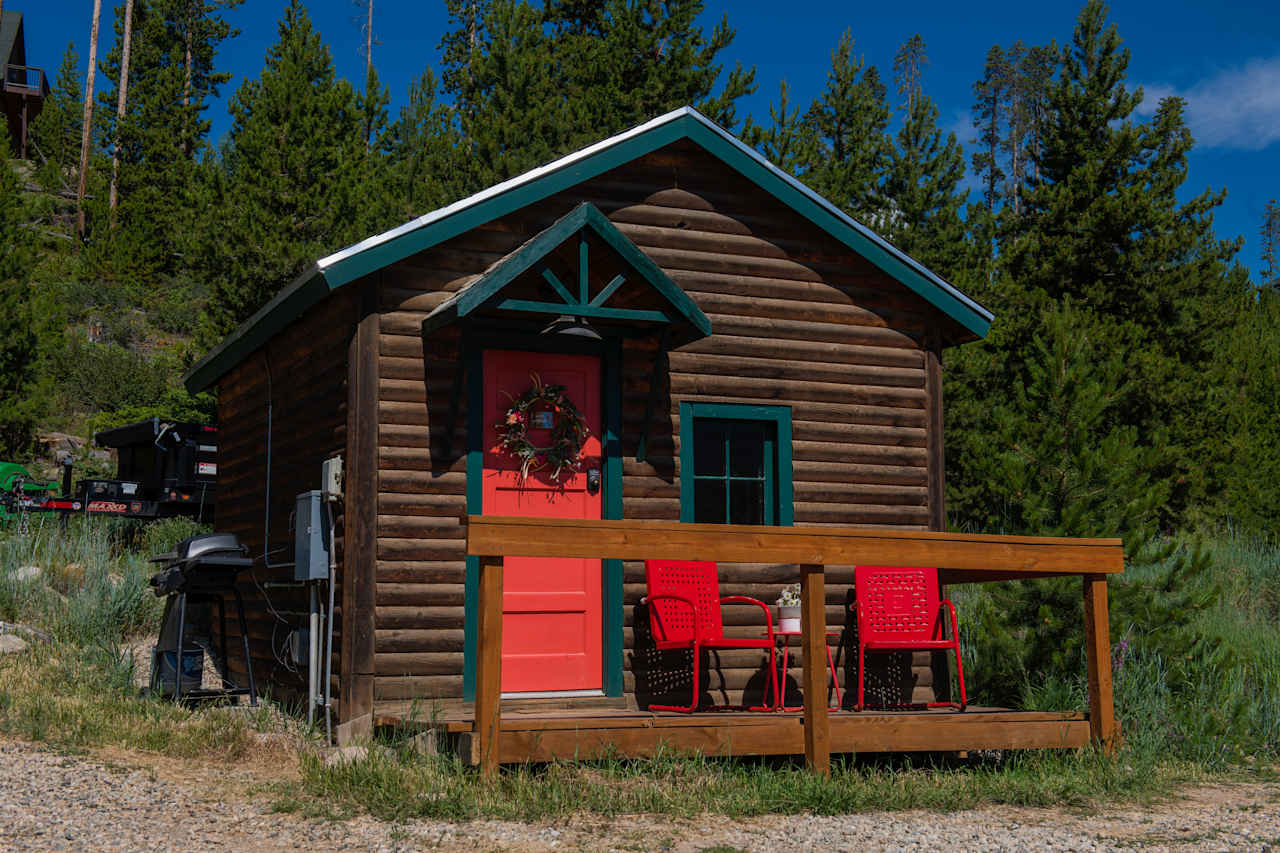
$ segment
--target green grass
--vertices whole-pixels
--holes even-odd
[[[705,813],[745,816],[794,813],[835,814],[870,811],[917,809],[948,811],[990,804],[1037,806],[1083,806],[1120,801],[1146,801],[1169,793],[1177,784],[1207,779],[1209,775],[1195,763],[1178,761],[1138,762],[1129,754],[1115,760],[1094,750],[1071,753],[1016,753],[999,760],[963,761],[925,758],[870,762],[836,759],[830,778],[813,775],[801,763],[789,761],[709,758],[668,753],[649,759],[573,762],[505,768],[495,780],[485,780],[450,757],[420,757],[394,750],[374,750],[361,762],[328,767],[318,757],[303,756],[300,787],[279,792],[281,806],[296,810],[306,799],[357,808],[385,820],[494,818],[517,820],[549,820],[579,813],[613,816],[637,813],[656,813],[690,817]]]
[[[505,767],[495,780],[482,779],[453,756],[422,755],[404,734],[383,739],[362,761],[327,767],[307,732],[296,726],[287,761],[296,760],[300,778],[271,781],[255,790],[276,811],[335,821],[363,812],[389,821],[417,818],[547,820],[583,813],[610,816],[637,813],[750,815],[920,809],[943,811],[993,804],[1080,807],[1163,798],[1185,783],[1265,775],[1277,760],[1280,720],[1280,547],[1228,533],[1209,540],[1211,569],[1196,582],[1218,585],[1218,600],[1195,614],[1195,628],[1212,653],[1175,655],[1133,626],[1115,624],[1116,703],[1126,743],[1114,758],[1096,751],[1007,753],[963,760],[934,756],[867,760],[836,757],[830,779],[812,775],[798,760],[709,758],[668,753],[648,758]],[[53,523],[21,533],[0,534],[0,619],[36,625],[53,636],[27,654],[0,659],[0,731],[73,751],[111,746],[181,757],[252,760],[260,750],[257,732],[278,727],[279,716],[220,710],[194,711],[138,694],[126,639],[156,631],[160,604],[144,585],[151,568],[144,558],[193,531],[174,524],[149,529],[77,519],[64,532]],[[1085,701],[1082,660],[1075,676],[1058,680],[1027,680],[1022,695],[1030,708],[1083,708]],[[40,565],[41,579],[18,580],[19,567]],[[964,599],[965,609],[984,606],[981,594]]]
[[[137,666],[149,666],[149,662],[134,660],[126,641],[157,632],[162,602],[151,593],[146,581],[154,569],[145,556],[168,548],[200,528],[183,519],[140,525],[115,520],[75,518],[63,530],[56,519],[37,520],[26,530],[0,533],[0,620],[33,626],[49,634],[49,641],[33,641],[27,654],[0,657],[0,732],[69,749],[113,746],[179,757],[222,756],[232,759],[249,755],[257,733],[272,726],[268,706],[258,713],[225,709],[193,710],[139,694],[135,678]],[[39,577],[22,578],[20,568],[38,566]]]

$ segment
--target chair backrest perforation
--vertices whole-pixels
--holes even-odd
[[[915,568],[858,566],[855,575],[855,588],[858,605],[860,639],[868,641],[893,641],[931,639],[938,628],[940,602],[937,569]]]
[[[692,601],[697,611],[693,614],[683,602],[669,599],[651,600],[648,608],[651,627],[655,641],[659,643],[688,643],[696,637],[699,641],[722,639],[723,631],[716,563],[704,561],[676,561],[646,560],[646,578],[649,597],[675,594]]]

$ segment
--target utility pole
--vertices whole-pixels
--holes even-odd
[[[92,122],[94,81],[96,69],[96,56],[101,7],[101,0],[94,0],[90,45],[83,117],[81,158],[77,198],[78,217],[77,222],[77,229],[80,239],[84,240],[86,229],[86,220],[84,208]]]
[[[116,138],[113,145],[112,174],[109,195],[109,208],[113,226],[117,209],[118,197],[117,189],[120,155],[120,129],[126,112],[131,46],[132,18],[134,0],[126,0],[125,14],[120,75],[118,87],[118,98],[116,132]]]

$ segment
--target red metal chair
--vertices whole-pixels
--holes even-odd
[[[693,696],[690,706],[649,705],[650,710],[691,713],[697,709],[700,683],[700,649],[768,649],[770,656],[769,670],[772,705],[750,706],[747,711],[772,711],[778,704],[775,643],[770,609],[763,602],[744,596],[720,596],[715,562],[652,560],[645,563],[648,594],[641,601],[648,606],[651,630],[658,650],[690,649],[693,657]],[[766,636],[762,638],[732,638],[724,636],[721,609],[722,604],[750,604],[758,606],[765,612]]]
[[[932,650],[954,650],[961,702],[929,702],[926,707],[956,707],[963,712],[967,702],[958,638],[958,627],[955,608],[950,600],[940,600],[937,569],[858,566],[855,575],[856,601],[849,607],[856,615],[859,656],[857,710],[864,709],[865,652]],[[950,640],[944,637],[943,608],[950,612],[952,627]]]

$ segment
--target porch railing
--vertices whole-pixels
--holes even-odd
[[[34,67],[15,65],[5,65],[4,70],[4,91],[31,94],[41,96],[45,95],[46,81],[43,69]]]
[[[698,559],[711,561],[798,564],[801,586],[805,754],[808,766],[817,773],[830,773],[830,734],[825,688],[825,565],[937,566],[941,583],[950,584],[1079,575],[1082,579],[1089,694],[1089,724],[1092,739],[1110,750],[1116,744],[1106,575],[1123,573],[1122,540],[1025,537],[866,529],[738,526],[638,521],[591,521],[483,516],[468,517],[467,553],[480,559],[474,731],[482,774],[492,774],[497,769],[501,731],[501,675],[503,563],[506,556],[620,559]]]

